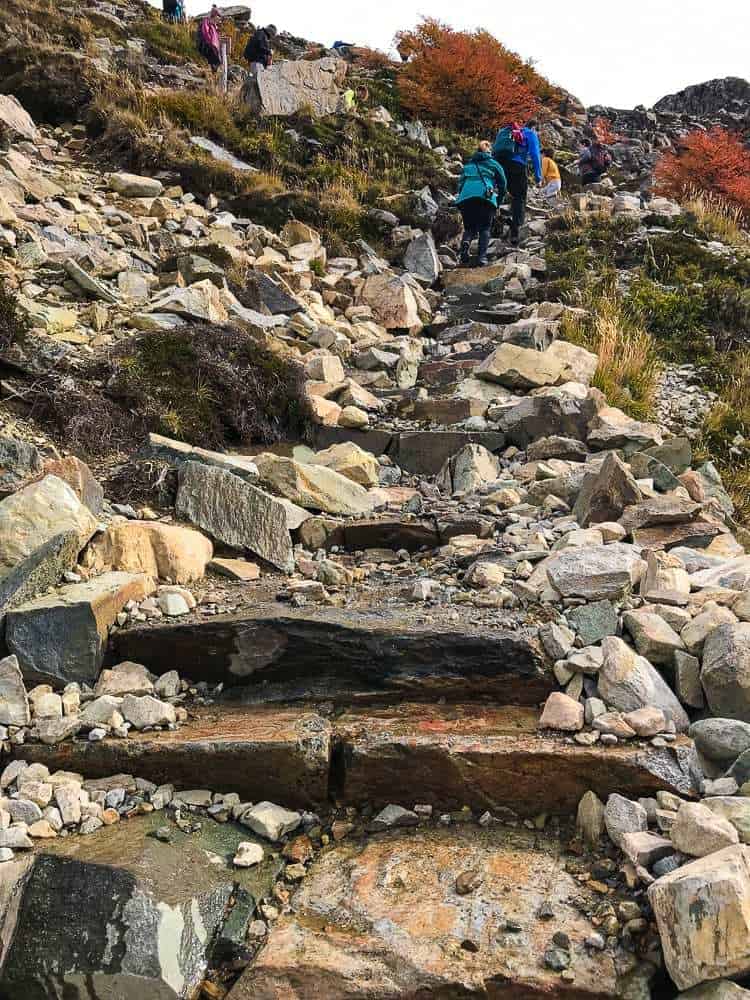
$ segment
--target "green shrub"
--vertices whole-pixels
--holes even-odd
[[[7,352],[13,345],[22,342],[28,332],[30,325],[28,319],[19,310],[16,297],[7,287],[4,282],[0,282],[0,355]]]

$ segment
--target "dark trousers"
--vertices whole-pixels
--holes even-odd
[[[491,232],[496,210],[492,203],[482,198],[473,198],[460,204],[459,208],[462,216],[464,228],[461,251],[463,259],[468,257],[471,242],[478,237],[479,242],[478,257],[481,261],[486,258]]]
[[[528,187],[528,174],[526,165],[513,161],[509,161],[504,165],[509,193],[511,197],[511,238],[518,238],[520,227],[524,224]]]

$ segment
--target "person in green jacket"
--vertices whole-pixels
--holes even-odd
[[[492,143],[483,140],[476,152],[464,167],[459,184],[459,191],[456,201],[462,216],[464,228],[459,261],[464,265],[469,264],[470,245],[477,236],[479,241],[477,266],[484,266],[488,264],[487,254],[492,226],[498,205],[506,195],[507,183],[504,170],[492,157]]]

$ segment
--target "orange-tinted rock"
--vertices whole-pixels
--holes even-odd
[[[624,952],[587,950],[583,942],[594,930],[581,911],[596,906],[598,899],[566,872],[557,841],[528,831],[480,830],[473,826],[382,835],[362,845],[347,842],[320,857],[292,901],[292,912],[273,925],[264,948],[230,993],[230,1000],[394,1000],[419,997],[476,998],[512,1000],[598,1000],[619,995],[618,963],[625,958]],[[573,980],[567,981],[545,966],[544,955],[556,931],[570,938]],[[469,869],[482,874],[481,884],[463,897],[456,892],[456,877]],[[554,921],[539,919],[541,906],[550,907]]]
[[[96,515],[100,514],[104,497],[104,490],[87,465],[75,456],[69,456],[63,459],[46,461],[44,465],[44,474],[49,475],[54,475],[66,482],[73,490],[80,501]]]

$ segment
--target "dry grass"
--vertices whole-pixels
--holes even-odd
[[[714,371],[719,401],[704,420],[700,445],[701,454],[715,462],[721,474],[726,488],[735,503],[737,520],[745,524],[750,524],[750,348],[720,356]]]
[[[739,207],[731,204],[717,194],[694,190],[683,206],[684,212],[690,216],[696,229],[707,238],[717,239],[729,245],[750,247],[750,235],[743,225],[743,215]]]
[[[599,361],[592,384],[603,392],[610,403],[637,419],[648,419],[652,414],[661,367],[655,340],[649,333],[634,324],[624,313],[620,301],[612,294],[599,297],[592,305],[589,317],[584,320],[565,320],[563,336],[597,354]]]

